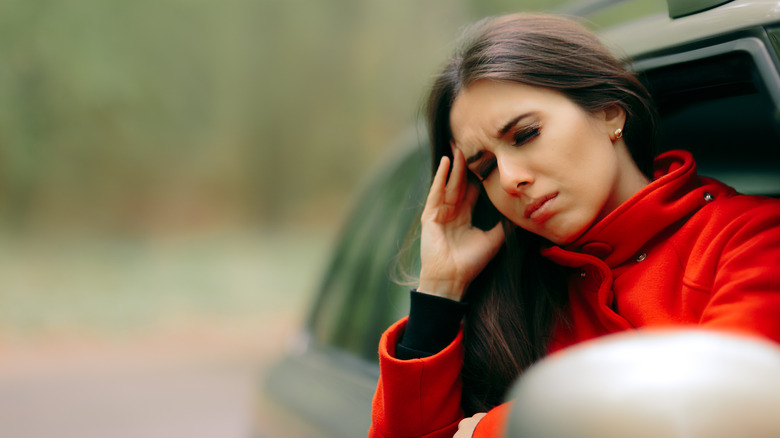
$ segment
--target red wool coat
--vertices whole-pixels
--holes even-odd
[[[686,151],[672,151],[656,159],[656,179],[566,248],[554,247],[543,250],[543,255],[558,263],[577,269],[569,284],[569,328],[559,327],[549,349],[553,351],[593,338],[634,328],[695,325],[705,328],[752,334],[780,342],[780,200],[737,194],[732,188],[713,180],[697,176],[693,159]],[[405,361],[394,358],[395,347],[405,327],[405,319],[391,326],[381,339],[379,348],[381,375],[373,403],[373,422],[368,435],[373,438],[420,437],[452,437],[463,414],[460,408],[460,374],[463,354],[462,333],[444,350],[430,357]],[[478,425],[473,436],[479,438],[501,436],[509,406],[505,403],[490,411]]]

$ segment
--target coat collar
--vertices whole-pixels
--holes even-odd
[[[679,150],[664,153],[655,160],[654,180],[649,184],[592,227],[573,243],[564,248],[554,247],[545,250],[543,254],[555,259],[570,251],[591,255],[603,260],[610,267],[614,267],[639,254],[646,243],[657,234],[676,222],[692,214],[713,199],[714,191],[722,192],[724,186],[711,180],[704,180],[697,175],[695,162],[690,152]]]

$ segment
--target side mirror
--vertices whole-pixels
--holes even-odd
[[[511,393],[513,401],[506,437],[538,438],[545,437],[567,438],[682,437],[690,438],[780,437],[780,346],[764,340],[703,330],[663,331],[656,330],[613,335],[587,342],[553,354],[534,365],[516,382]]]

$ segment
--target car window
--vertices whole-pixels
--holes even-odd
[[[320,344],[347,350],[369,360],[376,360],[379,336],[385,328],[408,313],[409,287],[398,283],[394,273],[398,272],[399,255],[417,220],[426,195],[430,177],[428,151],[423,145],[417,145],[367,189],[357,204],[352,217],[348,220],[334,258],[314,307],[309,323],[312,339]],[[409,250],[404,252],[409,273],[419,272],[419,251],[412,241]]]
[[[661,116],[659,145],[665,149],[687,149],[693,153],[701,174],[718,178],[742,192],[775,196],[780,195],[780,121],[777,109],[780,105],[780,82],[774,60],[763,41],[754,37],[748,37],[689,51],[643,61],[638,63],[644,81],[653,95]]]

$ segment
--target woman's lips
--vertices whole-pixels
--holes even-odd
[[[548,195],[547,195],[538,200],[533,202],[527,206],[524,213],[526,218],[528,219],[543,207],[544,207],[546,203],[556,197],[559,193],[553,193]]]

